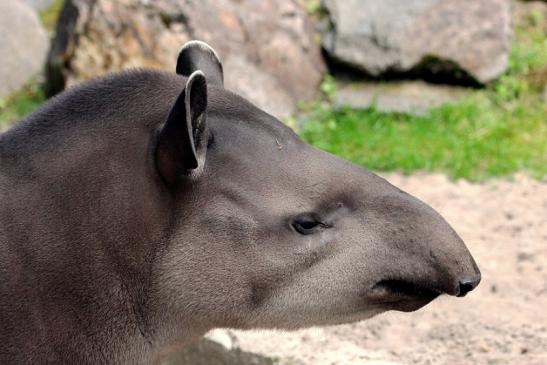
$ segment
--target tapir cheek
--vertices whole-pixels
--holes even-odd
[[[336,246],[338,244],[338,240],[341,235],[335,228],[326,228],[320,232],[302,238],[303,242],[300,248],[307,254],[333,250]]]
[[[321,231],[321,236],[319,240],[319,245],[322,246],[333,246],[337,241],[340,235],[338,231],[334,228],[329,228],[322,232]]]

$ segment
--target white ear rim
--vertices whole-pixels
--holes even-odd
[[[178,55],[184,51],[186,49],[192,47],[198,47],[205,51],[212,53],[220,64],[220,58],[216,51],[208,44],[205,42],[198,40],[191,40],[186,43],[182,46],[177,54]]]
[[[176,66],[176,73],[188,77],[195,71],[200,70],[207,76],[209,84],[224,88],[224,72],[222,63],[214,49],[205,42],[195,40],[186,43],[181,49],[177,57]]]

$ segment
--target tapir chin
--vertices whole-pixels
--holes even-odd
[[[128,71],[86,82],[59,95],[0,136],[0,364],[150,364],[169,351],[186,346],[212,328],[295,328],[356,322],[388,310],[415,311],[442,294],[462,297],[480,283],[480,272],[464,243],[444,219],[429,206],[363,168],[305,144],[289,127],[223,87],[223,68],[216,53],[204,43],[195,40],[184,46],[178,57],[176,73],[145,70]]]

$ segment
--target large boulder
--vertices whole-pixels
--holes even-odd
[[[456,103],[464,98],[467,94],[467,89],[459,86],[429,84],[422,81],[412,80],[410,81],[403,81],[384,83],[361,82],[357,83],[340,83],[332,101],[335,108],[346,107],[350,107],[356,109],[364,109],[373,107],[382,112],[389,112],[404,113],[418,115],[426,114],[429,110],[443,105]]]
[[[511,5],[510,0],[360,0],[324,0],[323,4],[328,13],[330,25],[326,30],[323,37],[323,47],[334,60],[375,77],[396,74],[429,74],[437,79],[448,78],[452,81],[462,81],[466,83],[486,83],[493,80],[502,74],[507,67],[511,36]]]
[[[215,48],[223,61],[227,88],[241,94],[268,111],[279,116],[286,116],[295,110],[298,101],[313,98],[325,70],[319,46],[314,40],[314,31],[299,0],[240,0],[206,0],[196,1],[174,0],[66,0],[48,62],[48,93],[52,94],[67,86],[108,72],[135,67],[151,67],[174,71],[177,53],[182,44],[192,39],[204,40]]]
[[[0,97],[5,97],[21,88],[29,79],[41,71],[47,52],[49,44],[49,39],[47,34],[40,22],[35,11],[24,2],[17,0],[6,1],[2,0],[0,4],[0,53]]]

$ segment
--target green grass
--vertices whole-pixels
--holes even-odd
[[[64,4],[64,0],[55,0],[49,7],[40,12],[40,19],[45,28],[52,33],[54,31],[57,23],[57,20],[60,14],[62,8]]]
[[[14,122],[22,118],[33,111],[41,105],[45,100],[44,92],[37,82],[31,82],[21,90],[10,97],[6,99],[0,99],[0,130],[4,129]]]
[[[547,38],[543,14],[531,13],[527,20],[517,26],[507,72],[497,81],[483,90],[475,91],[457,104],[441,106],[422,116],[378,112],[374,107],[364,110],[333,110],[328,103],[319,102],[307,107],[307,119],[300,131],[303,138],[313,145],[351,160],[368,168],[380,171],[401,171],[408,173],[419,170],[444,172],[453,178],[465,178],[471,180],[482,180],[489,177],[510,175],[520,171],[525,171],[538,178],[547,177],[547,102],[541,94],[547,79]],[[321,87],[328,100],[336,91],[332,78],[327,78]]]
[[[377,112],[374,108],[359,111],[347,109],[335,111],[324,109],[314,119],[306,124],[301,134],[305,140],[318,147],[353,161],[373,170],[386,171],[401,171],[408,173],[418,170],[446,172],[450,177],[478,180],[493,176],[503,176],[524,170],[539,178],[547,175],[547,108],[538,104],[517,104],[510,110],[501,109],[484,92],[456,105],[448,105],[432,110],[428,115],[420,116]]]

